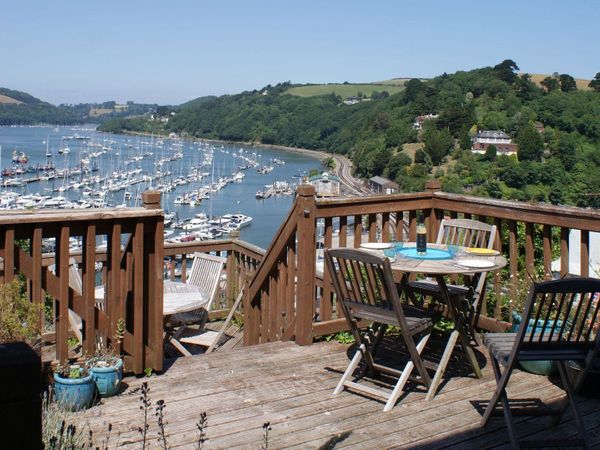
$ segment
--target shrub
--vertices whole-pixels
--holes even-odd
[[[16,279],[11,282],[0,285],[0,343],[4,343],[22,341],[34,346],[40,335],[39,323],[41,311],[41,305],[37,305],[30,302],[23,294],[23,283]]]

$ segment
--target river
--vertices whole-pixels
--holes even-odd
[[[172,191],[163,193],[163,209],[176,213],[180,219],[192,218],[196,213],[203,212],[210,216],[218,216],[228,213],[241,213],[253,217],[250,226],[241,229],[241,239],[264,248],[269,245],[274,234],[288,212],[293,200],[291,195],[274,196],[266,199],[256,199],[255,193],[276,181],[299,182],[298,176],[321,167],[319,160],[306,154],[240,144],[212,143],[184,140],[98,133],[93,126],[71,127],[36,126],[20,126],[14,127],[0,126],[0,144],[1,148],[0,169],[4,171],[20,166],[12,163],[13,151],[23,152],[30,158],[26,166],[53,165],[58,172],[67,167],[74,169],[80,168],[82,160],[88,161],[99,170],[91,173],[28,183],[21,187],[2,187],[2,193],[12,189],[20,194],[35,193],[56,196],[64,196],[70,200],[80,200],[82,195],[81,189],[64,188],[79,178],[79,182],[87,176],[106,177],[118,172],[137,171],[142,175],[155,176],[160,170],[163,174],[170,173],[165,179],[170,180],[188,175],[191,167],[201,165],[207,152],[213,154],[212,163],[198,170],[208,175],[201,180],[185,185],[176,185]],[[274,168],[271,173],[259,174],[254,167],[243,171],[245,176],[242,182],[229,184],[218,192],[214,192],[198,206],[178,205],[174,203],[177,197],[191,190],[230,175],[245,162],[242,155],[266,166],[272,159],[278,159],[286,163],[282,165],[270,163]],[[105,199],[108,205],[126,204],[132,206],[138,205],[141,191],[157,185],[161,180],[155,179],[127,188],[132,199],[126,200],[124,191],[110,192]],[[3,180],[37,177],[42,171],[13,176],[3,176]],[[183,157],[171,161],[159,162],[180,151]]]

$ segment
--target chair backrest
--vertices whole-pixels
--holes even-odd
[[[513,351],[517,350],[517,360],[548,360],[585,359],[591,351],[594,357],[598,352],[600,345],[600,279],[586,278],[565,278],[567,279],[552,280],[533,284],[529,292],[518,337]]]
[[[337,248],[325,250],[325,259],[331,275],[338,302],[340,302],[347,320],[363,319],[376,320],[378,310],[384,309],[388,311],[393,309],[396,313],[397,321],[403,331],[407,329],[405,316],[402,309],[398,292],[393,277],[391,266],[389,260],[358,249]]]
[[[470,219],[442,219],[439,230],[436,243],[441,244],[456,245],[464,247],[481,247],[491,249],[493,246],[496,234],[496,226]]]
[[[195,253],[189,276],[186,282],[202,288],[200,289],[207,294],[209,300],[205,307],[208,311],[212,307],[212,303],[218,286],[226,259],[221,257],[214,256],[204,253]]]
[[[443,219],[441,222],[436,243],[440,244],[455,245],[463,247],[475,247],[492,249],[493,247],[496,235],[496,226],[470,219]],[[485,273],[480,276],[478,281],[474,288],[473,303],[473,307],[478,308],[485,286],[486,278]]]

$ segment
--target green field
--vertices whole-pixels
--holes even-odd
[[[592,89],[588,86],[591,80],[583,79],[575,79],[578,91],[579,90],[590,90]],[[531,76],[531,81],[535,83],[539,86],[541,86],[540,84],[543,79],[552,75],[536,74],[530,74]]]
[[[350,84],[341,84],[335,83],[299,86],[288,89],[285,93],[302,97],[309,97],[323,95],[327,95],[333,93],[343,98],[355,96],[360,92],[369,98],[374,90],[379,92],[386,91],[391,95],[403,90],[404,79],[399,79],[376,83]]]

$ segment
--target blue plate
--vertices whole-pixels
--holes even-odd
[[[418,254],[415,247],[407,247],[398,250],[397,254],[410,258],[426,260],[438,260],[451,259],[452,257],[449,251],[438,249],[428,248],[424,255]]]

